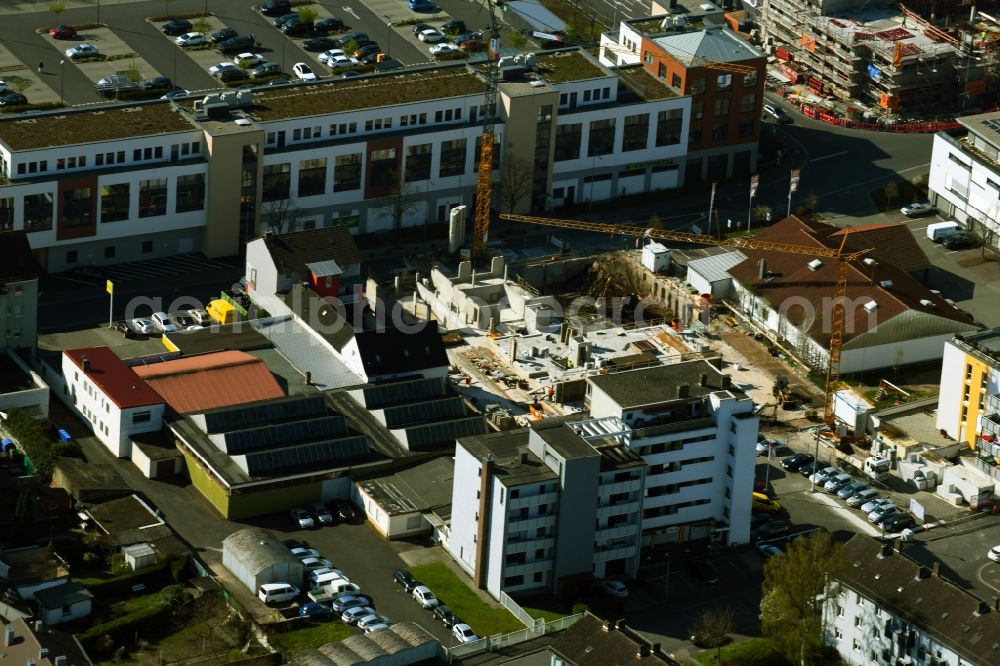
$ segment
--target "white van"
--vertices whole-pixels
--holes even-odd
[[[349,582],[349,580],[342,571],[335,569],[321,569],[315,571],[310,574],[310,589],[315,590],[330,582],[337,580],[343,580]]]
[[[260,586],[258,594],[258,598],[263,602],[267,604],[276,603],[286,603],[291,601],[301,593],[298,588],[288,583],[267,583]]]
[[[336,597],[347,594],[359,594],[362,590],[358,585],[345,579],[341,578],[322,584],[320,589],[331,596]]]
[[[946,221],[929,224],[926,230],[927,238],[936,243],[941,243],[947,237],[963,230],[963,227],[958,223],[954,221]]]

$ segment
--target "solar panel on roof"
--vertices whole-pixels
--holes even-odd
[[[487,430],[484,419],[480,416],[476,416],[439,423],[434,423],[410,427],[405,429],[405,440],[407,449],[411,451],[431,448],[435,445],[447,442],[452,442],[456,439],[473,435],[484,434]]]
[[[457,396],[440,400],[402,405],[384,409],[385,425],[390,428],[396,428],[411,424],[423,423],[434,420],[445,419],[465,416],[466,412],[463,400]]]
[[[363,436],[316,442],[290,447],[256,452],[233,458],[248,474],[254,475],[271,474],[286,469],[308,467],[312,469],[336,465],[367,454],[369,450],[367,438]]]
[[[316,395],[269,401],[243,406],[235,406],[208,411],[203,414],[206,432],[215,433],[244,429],[248,427],[293,419],[323,416],[328,410],[325,399],[322,395]]]
[[[445,396],[445,386],[442,378],[430,378],[403,382],[396,382],[363,388],[364,405],[371,409],[411,401],[415,399],[422,399]]]
[[[996,132],[1000,133],[1000,120],[986,120],[983,124]]]
[[[332,438],[346,434],[348,430],[346,419],[342,415],[332,414],[316,419],[297,420],[211,435],[211,439],[222,450],[231,455],[260,450],[266,448],[279,448],[316,440]]]

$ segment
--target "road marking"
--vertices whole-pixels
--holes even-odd
[[[992,562],[988,562],[981,565],[977,571],[977,577],[979,581],[996,592],[1000,593],[1000,589],[983,579],[982,572],[988,567],[994,566]]]
[[[842,151],[830,154],[810,159],[810,163],[816,162],[848,154],[848,151]]]
[[[349,7],[351,6],[344,5],[342,8],[344,12],[349,14],[355,18],[356,20],[360,20],[360,18],[353,8]]]

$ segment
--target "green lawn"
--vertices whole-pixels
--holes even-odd
[[[275,634],[270,639],[271,646],[287,655],[296,652],[319,647],[328,643],[341,641],[351,635],[357,633],[354,629],[338,621],[328,621],[305,625],[298,629]]]
[[[541,596],[533,596],[529,598],[516,600],[529,615],[536,619],[544,619],[547,623],[569,615],[580,613],[589,607],[586,603],[578,602],[570,606],[553,597]]]
[[[789,662],[785,658],[769,640],[762,638],[752,638],[752,639],[723,647],[721,653],[721,663],[730,666],[788,666]],[[717,666],[720,662],[716,660],[716,650],[712,649],[704,652],[697,657],[699,663],[705,666]]]
[[[460,618],[471,626],[478,636],[483,637],[516,631],[526,627],[504,608],[493,608],[480,599],[470,588],[443,563],[431,563],[408,568],[414,577],[424,585],[430,588],[432,592]]]

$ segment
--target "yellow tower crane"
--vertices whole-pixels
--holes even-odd
[[[841,352],[845,315],[845,302],[850,263],[873,251],[874,248],[845,252],[846,243],[849,233],[845,233],[839,248],[804,246],[768,241],[751,237],[735,237],[718,239],[711,236],[678,231],[647,229],[642,227],[504,213],[500,215],[500,219],[526,223],[634,237],[704,245],[714,245],[739,249],[776,251],[809,256],[835,259],[838,266],[831,319],[831,334],[824,390],[824,403],[823,420],[832,430],[834,425],[833,396],[839,385]]]

